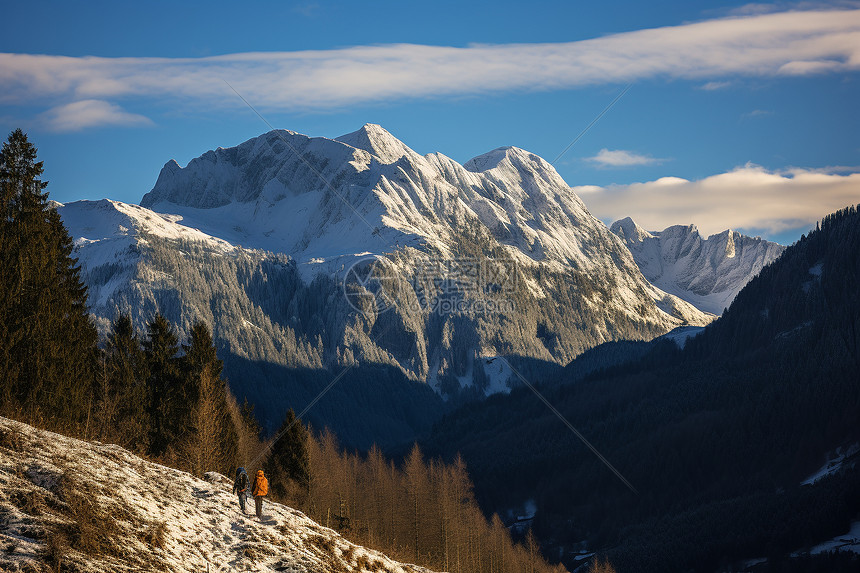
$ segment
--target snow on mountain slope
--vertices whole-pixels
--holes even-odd
[[[189,474],[140,459],[118,446],[79,441],[0,417],[0,544],[0,570],[13,572],[53,570],[105,573],[140,571],[198,572],[203,571],[278,571],[314,573],[325,571],[357,572],[430,573],[424,568],[396,562],[378,552],[350,543],[333,530],[321,526],[293,508],[265,501],[262,520],[241,513],[230,481],[216,473],[209,473],[204,481]]]
[[[89,288],[89,300],[91,308],[105,307],[118,290],[135,280],[142,246],[147,244],[147,235],[175,241],[180,240],[193,241],[217,251],[224,252],[232,251],[233,247],[227,242],[178,223],[179,217],[156,213],[142,207],[105,199],[98,201],[80,201],[67,204],[56,204],[56,208],[75,243],[76,249],[75,255],[79,260]]]
[[[543,263],[556,270],[609,275],[619,288],[613,305],[628,316],[638,316],[644,289],[659,303],[657,313],[668,327],[685,322],[705,324],[710,317],[654,289],[643,280],[627,250],[586,208],[550,164],[535,155],[514,147],[495,149],[462,165],[439,153],[420,156],[378,125],[367,124],[358,131],[335,139],[313,138],[288,131],[273,131],[232,148],[208,152],[182,168],[172,161],[163,168],[154,188],[140,202],[156,211],[180,215],[183,223],[236,244],[285,253],[296,259],[304,277],[309,281],[316,273],[342,269],[358,256],[370,253],[380,255],[411,247],[452,257],[465,234],[480,228],[523,264]]]
[[[313,138],[287,131],[270,132],[231,149],[219,149],[192,160],[184,170],[171,161],[164,167],[153,190],[140,203],[162,213],[180,213],[188,224],[235,243],[289,254],[301,261],[338,256],[349,250],[382,254],[403,246],[431,242],[440,252],[448,253],[456,231],[467,223],[481,221],[502,241],[535,260],[552,258],[587,266],[603,263],[593,259],[592,234],[607,235],[552,167],[536,156],[516,148],[502,148],[476,158],[462,166],[441,154],[419,155],[378,125],[367,124],[356,132],[335,139]]]
[[[701,237],[695,226],[673,226],[659,232],[649,232],[642,229],[630,217],[614,222],[610,229],[624,241],[645,277],[658,288],[690,302],[700,309],[710,313],[719,314],[728,307],[745,284],[784,251],[784,246],[761,239],[748,237],[730,230],[705,238]]]

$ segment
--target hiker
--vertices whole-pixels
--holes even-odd
[[[252,493],[255,499],[256,509],[256,514],[258,519],[262,519],[262,506],[263,498],[268,494],[268,482],[262,469],[257,471]]]
[[[234,481],[233,493],[238,494],[239,504],[244,515],[246,512],[245,504],[249,482],[249,478],[244,467],[239,467],[236,471],[236,477]]]

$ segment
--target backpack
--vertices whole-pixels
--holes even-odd
[[[243,490],[247,490],[249,483],[249,478],[246,472],[245,468],[241,467],[237,469],[236,476],[236,488],[237,492],[241,492]]]

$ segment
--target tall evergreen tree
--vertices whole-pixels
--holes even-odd
[[[183,441],[186,445],[185,457],[189,460],[193,472],[199,474],[211,469],[226,472],[234,465],[238,450],[238,433],[230,414],[229,391],[226,382],[220,377],[224,364],[217,356],[210,330],[204,322],[198,322],[191,328],[189,344],[182,346],[185,353],[182,359],[184,380],[180,400],[190,405],[189,418],[185,426],[188,435]]]
[[[182,346],[185,353],[183,361],[186,371],[193,375],[200,375],[205,368],[209,368],[210,374],[219,378],[223,370],[223,361],[218,358],[210,329],[204,322],[197,322],[191,327],[189,344]]]
[[[136,451],[145,451],[148,438],[146,430],[147,397],[146,384],[148,374],[146,357],[139,338],[134,329],[131,317],[126,314],[119,316],[114,322],[105,344],[104,353],[104,363],[98,395],[100,429],[103,441],[113,441]]]
[[[149,425],[149,437],[148,452],[152,455],[160,456],[166,453],[169,447],[178,445],[177,440],[183,431],[183,426],[190,405],[181,403],[181,393],[182,377],[179,358],[177,356],[179,349],[177,337],[167,319],[158,313],[148,325],[148,336],[143,345],[148,369],[146,384]]]
[[[72,256],[74,245],[57,212],[47,203],[46,182],[39,181],[44,163],[36,161],[37,151],[20,129],[12,132],[0,151],[0,302],[0,409],[8,413],[19,413],[32,420],[43,420],[53,426],[79,426],[84,424],[90,410],[98,357],[97,334],[87,311],[87,290],[80,277],[80,269]]]
[[[289,409],[285,418],[277,434],[280,438],[273,444],[264,466],[266,472],[270,477],[270,483],[274,494],[282,498],[288,494],[290,480],[299,487],[302,492],[308,492],[310,480],[310,466],[308,448],[308,432],[301,420],[297,418],[293,410]]]

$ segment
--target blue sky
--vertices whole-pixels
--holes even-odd
[[[4,134],[19,126],[27,130],[45,162],[51,197],[62,202],[105,197],[135,203],[152,187],[163,164],[172,157],[182,165],[211,148],[233,146],[269,129],[227,86],[228,81],[276,127],[329,138],[355,130],[366,122],[379,123],[418,152],[439,151],[461,162],[502,145],[516,145],[552,161],[628,84],[630,91],[554,165],[592,211],[607,222],[630,214],[646,228],[695,223],[706,235],[730,227],[789,244],[827,212],[860,200],[860,3],[749,4],[738,2],[475,2],[305,2],[235,3],[211,2],[197,4],[100,2],[31,2],[6,5],[0,29],[0,124]]]

